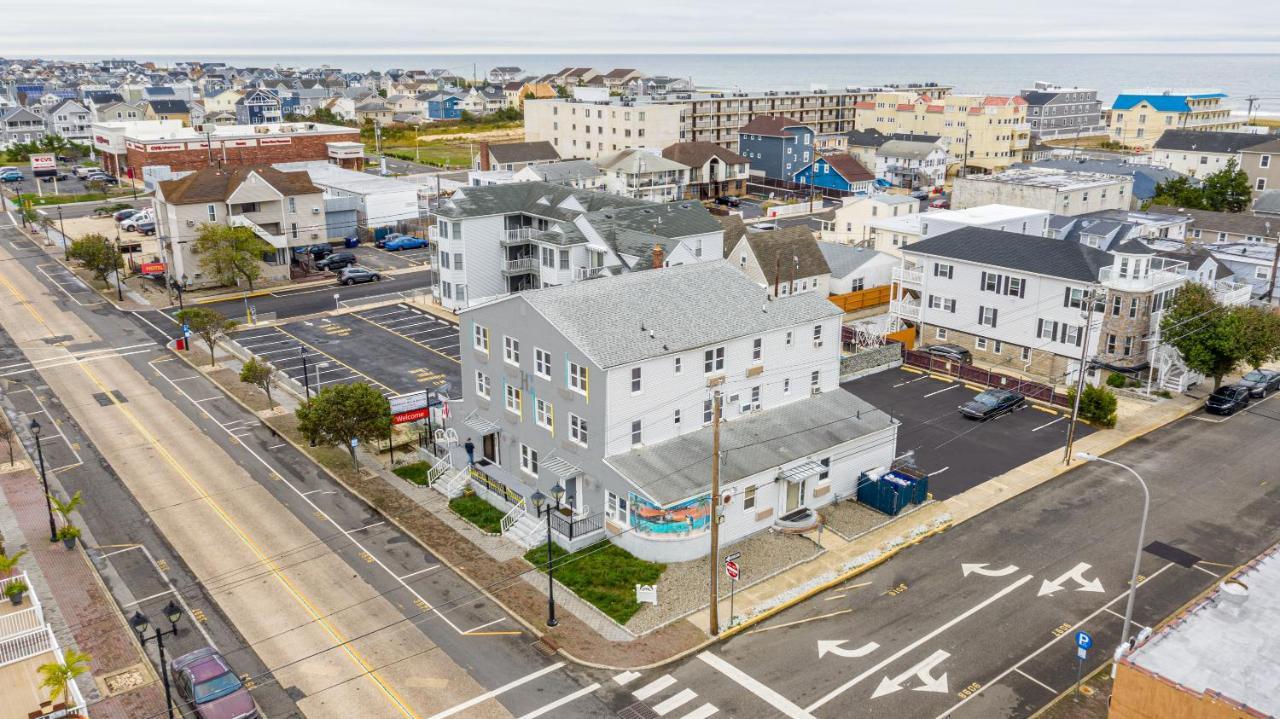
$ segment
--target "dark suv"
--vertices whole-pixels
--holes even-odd
[[[972,355],[970,351],[958,345],[952,344],[937,344],[923,347],[921,351],[938,357],[944,359],[965,364],[972,364]]]
[[[313,260],[320,260],[332,254],[334,251],[331,245],[327,244],[315,244],[310,246],[300,247],[295,250],[295,255],[300,257],[304,255],[310,255]]]
[[[1219,388],[1211,394],[1205,404],[1206,411],[1216,414],[1230,415],[1242,409],[1247,408],[1250,402],[1250,389],[1240,385],[1230,385]]]
[[[325,257],[316,262],[317,269],[336,271],[349,266],[356,264],[357,260],[353,252],[336,252]]]

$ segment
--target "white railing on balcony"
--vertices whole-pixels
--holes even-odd
[[[890,300],[890,314],[919,322],[922,318],[922,307],[920,302],[907,299]]]
[[[269,232],[251,220],[247,219],[242,215],[233,215],[229,217],[229,225],[234,226],[249,227],[255,234],[273,247],[279,249],[283,249],[288,247],[288,239],[283,235],[277,235]]]
[[[1135,275],[1132,270],[1122,275],[1115,267],[1104,267],[1100,272],[1099,279],[1102,284],[1113,289],[1132,291],[1149,291],[1158,286],[1176,283],[1182,280],[1185,276],[1182,272],[1172,269],[1152,269],[1143,275]]]
[[[39,629],[44,623],[41,607],[36,603],[26,608],[0,617],[0,642],[6,638],[24,634]],[[29,593],[27,597],[29,602],[34,593]]]
[[[534,234],[539,231],[531,227],[522,227],[524,228],[510,229],[506,230],[501,240],[501,244],[505,245],[520,244],[526,243],[533,239]]]
[[[56,648],[57,644],[50,627],[46,625],[37,629],[0,640],[0,667],[27,659],[51,651]]]
[[[573,274],[574,281],[579,281],[598,278],[607,275],[607,270],[603,267],[582,267],[574,269]]]
[[[538,265],[538,260],[534,257],[529,257],[512,260],[507,260],[504,264],[503,269],[507,272],[522,272],[536,270]]]
[[[923,272],[919,269],[896,267],[892,269],[892,281],[898,284],[904,284],[921,285],[923,282]]]

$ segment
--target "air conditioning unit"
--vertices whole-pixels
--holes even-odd
[[[319,238],[319,234],[314,232],[310,234],[310,238],[314,240]]]
[[[313,207],[312,210],[312,214],[316,215],[320,214],[321,210],[319,207]]]
[[[820,394],[822,390],[818,387],[814,387],[812,388],[811,389],[811,396],[815,396]]]
[[[186,221],[186,226],[189,227],[194,227],[196,223],[193,219],[189,219],[187,220]]]

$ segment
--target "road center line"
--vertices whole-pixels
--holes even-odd
[[[813,719],[808,710],[802,709],[789,700],[720,657],[709,652],[704,652],[698,654],[698,658],[767,703],[780,712],[791,719]]]
[[[1033,576],[1028,574],[937,628],[850,680],[841,685],[808,707],[806,711],[811,712],[827,703],[858,683],[879,672],[893,662],[976,613],[1032,580]]]

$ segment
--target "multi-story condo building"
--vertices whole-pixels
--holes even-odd
[[[75,100],[64,100],[52,108],[47,115],[47,126],[49,131],[76,143],[86,143],[92,140],[92,125],[94,121],[93,115],[86,106]]]
[[[762,173],[767,177],[777,180],[791,181],[795,174],[810,165],[816,157],[814,145],[815,133],[812,128],[785,117],[768,115],[756,117],[739,130],[739,149],[743,157],[748,159],[752,170]]]
[[[1102,117],[1102,103],[1097,99],[1097,90],[1072,87],[1063,87],[1049,82],[1037,81],[1033,87],[1022,91],[1021,96],[1027,103],[1027,119],[1033,136],[1040,139],[1091,137],[1106,134],[1106,127]]]
[[[1061,215],[1077,215],[1102,210],[1131,208],[1133,178],[1128,176],[1072,172],[1036,167],[1024,167],[986,176],[974,175],[958,178],[954,181],[951,205],[954,210],[992,204],[1002,204],[1038,209]]]
[[[645,269],[722,259],[723,255],[723,227],[699,202],[685,201],[660,204],[607,193],[579,190],[544,182],[519,182],[459,189],[432,212],[436,221],[429,231],[432,242],[438,247],[436,299],[448,309],[459,310],[490,298],[541,287],[566,284]]]
[[[553,99],[525,102],[525,139],[551,141],[564,156],[594,158],[603,153],[641,146],[663,147],[676,142],[711,142],[738,153],[738,130],[759,115],[782,115],[810,127],[820,135],[842,134],[855,129],[856,106],[895,86],[865,88],[847,87],[839,91],[826,90],[745,92],[682,92],[629,96],[607,100]],[[947,95],[952,88],[935,82],[900,86],[914,95],[936,100]]]
[[[193,244],[205,224],[247,227],[275,250],[263,263],[262,281],[289,280],[292,249],[327,239],[324,191],[313,183],[306,171],[282,171],[269,167],[230,167],[200,169],[179,179],[158,182],[153,202],[157,221],[157,232],[166,261],[169,277],[190,289],[218,285],[219,279],[205,274]]]
[[[1243,153],[1254,147],[1275,142],[1273,135],[1225,131],[1179,130],[1170,129],[1164,132],[1154,144],[1150,156],[1152,162],[1183,174],[1201,178],[1225,168],[1234,159],[1238,168],[1243,166]]]
[[[860,473],[893,463],[898,425],[891,417],[838,387],[841,311],[816,292],[774,298],[726,262],[716,261],[538,290],[471,307],[461,313],[463,405],[469,409],[459,428],[477,447],[470,481],[480,495],[509,513],[503,527],[518,541],[539,542],[545,530],[529,499],[535,491],[547,496],[559,484],[567,514],[553,514],[553,540],[572,549],[607,538],[638,556],[653,561],[683,561],[706,555],[712,514],[710,461],[716,396],[721,400],[720,537],[726,545],[772,527],[812,526],[815,508],[853,494]]]
[[[1125,91],[1116,98],[1107,114],[1108,133],[1113,141],[1132,147],[1150,149],[1165,131],[1177,129],[1188,130],[1229,131],[1239,129],[1242,123],[1238,120],[1232,119],[1230,109],[1223,104],[1226,94],[1219,91],[1190,92],[1165,89]]]
[[[885,135],[906,134],[938,137],[950,154],[950,164],[981,172],[998,171],[1020,161],[1030,142],[1030,127],[1027,121],[1027,102],[1021,97],[947,94],[941,98],[913,91],[878,92],[871,98],[857,103],[856,129],[860,131],[875,129]]]

